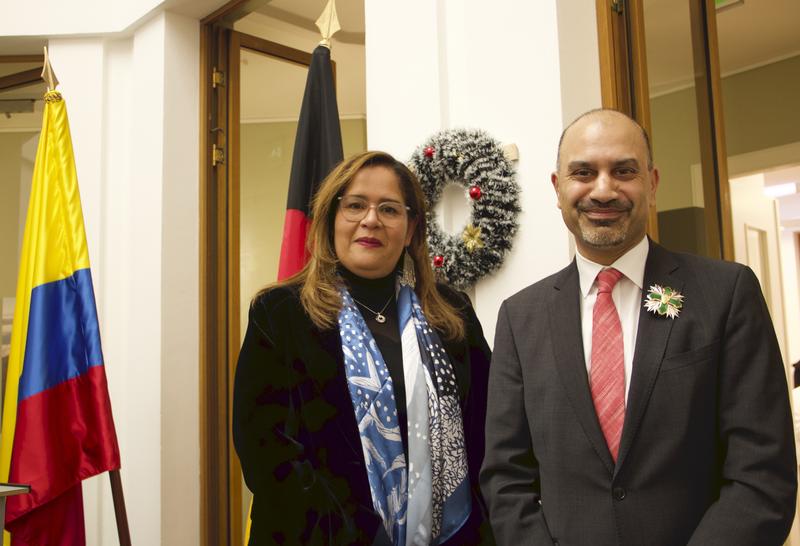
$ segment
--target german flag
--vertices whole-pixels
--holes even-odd
[[[329,48],[321,45],[314,50],[308,75],[299,119],[294,148],[278,275],[280,281],[298,272],[308,260],[306,241],[310,220],[310,205],[319,185],[336,164],[343,160],[343,151],[338,109]]]

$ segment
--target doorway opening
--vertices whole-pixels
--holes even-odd
[[[800,360],[800,245],[800,141],[790,145],[767,149],[731,157],[731,177],[730,182],[735,260],[751,267],[758,277],[771,314],[787,369],[787,378],[792,385],[791,364]]]
[[[264,286],[276,280],[295,135],[311,53],[321,39],[314,22],[326,4],[322,1],[253,1],[233,1],[202,21],[202,107],[205,126],[201,128],[202,167],[201,172],[201,407],[201,515],[203,544],[243,544],[250,500],[230,437],[233,376],[252,297]],[[366,104],[363,0],[337,5],[342,30],[333,36],[331,50],[345,157],[366,148]]]
[[[41,55],[0,56],[0,265],[0,341],[0,414],[5,393],[5,381],[10,349],[18,270],[35,158],[41,126],[44,94],[47,88],[40,76],[43,60]]]

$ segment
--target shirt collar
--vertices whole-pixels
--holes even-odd
[[[609,266],[615,268],[631,281],[640,289],[642,289],[645,266],[649,250],[649,242],[647,237],[643,237],[643,239]],[[591,261],[584,257],[576,249],[576,263],[578,270],[582,297],[587,297],[594,284],[597,274],[606,267]]]

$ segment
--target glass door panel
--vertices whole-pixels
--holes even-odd
[[[7,59],[0,58],[0,371],[0,417],[5,390],[5,382],[10,346],[18,270],[34,164],[42,118],[42,108],[45,85],[35,74],[41,70],[41,62],[21,62],[17,58]]]
[[[240,345],[246,331],[250,303],[259,290],[277,279],[277,274],[296,127],[305,86],[307,67],[252,50],[241,48],[240,53],[240,112],[239,203],[239,303]],[[241,477],[241,527],[243,534],[248,521],[250,504],[252,496]]]
[[[797,104],[800,93],[800,37],[796,23],[800,18],[800,3],[780,0],[761,2],[735,2],[717,11],[719,51],[730,188],[735,261],[751,266],[758,276],[787,366],[800,358],[800,301],[797,296],[800,285],[795,265],[798,259],[794,238],[800,227],[800,111]]]
[[[249,305],[255,295],[268,284],[277,280],[277,275],[295,137],[308,71],[307,66],[280,58],[265,52],[242,47],[240,51],[239,110],[239,295],[240,344],[246,331]],[[366,149],[366,122],[363,116],[340,120],[345,157]],[[242,530],[246,528],[251,494],[241,481]],[[250,36],[247,41],[251,44],[258,42]]]
[[[695,55],[694,49],[699,44],[693,43],[692,16],[688,2],[676,2],[669,0],[644,0],[644,12],[651,132],[655,163],[660,172],[661,181],[657,194],[657,210],[660,242],[669,249],[703,255],[715,255],[713,249],[709,249],[706,236],[708,216],[704,201],[701,139],[696,82]]]

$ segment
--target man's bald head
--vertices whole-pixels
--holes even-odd
[[[558,168],[550,177],[557,195],[559,208],[566,225],[575,236],[578,252],[587,259],[603,265],[611,264],[645,237],[649,211],[654,202],[659,179],[658,170],[653,167],[647,135],[638,123],[621,113],[611,110],[595,110],[582,115],[566,128],[559,145]]]
[[[616,110],[608,108],[598,108],[583,113],[570,123],[562,132],[558,144],[556,169],[559,170],[561,163],[561,154],[562,144],[566,135],[574,126],[590,117],[601,117],[605,116],[622,118],[628,121],[636,127],[640,132],[647,151],[648,170],[653,168],[653,159],[652,148],[649,136],[644,128],[635,120],[629,116]]]

